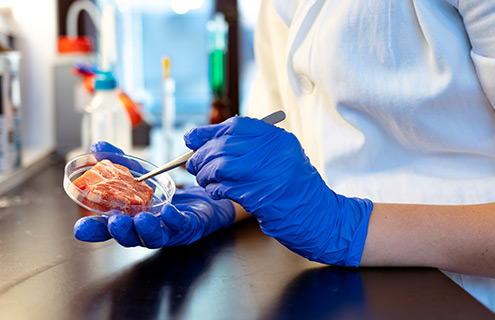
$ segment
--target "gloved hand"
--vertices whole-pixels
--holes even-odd
[[[99,161],[106,159],[110,160],[114,163],[119,164],[125,166],[131,170],[131,171],[138,172],[142,174],[147,173],[145,169],[136,161],[119,156],[115,156],[112,154],[124,154],[124,152],[119,148],[105,141],[100,141],[91,145],[91,152],[95,154],[95,158]]]
[[[197,181],[213,199],[230,199],[238,203],[257,218],[263,232],[275,238],[285,246],[308,259],[334,265],[347,266],[359,266],[368,229],[369,218],[373,205],[371,200],[345,197],[334,192],[327,186],[309,160],[296,137],[282,129],[255,119],[243,117],[234,117],[220,124],[192,129],[185,136],[186,146],[197,151],[186,164],[187,170],[196,176]]]
[[[191,243],[221,228],[229,226],[233,223],[235,216],[235,209],[230,200],[212,200],[200,186],[192,186],[177,190],[172,199],[172,205],[165,205],[158,217],[144,211],[132,217],[115,212],[108,217],[104,216],[92,216],[79,219],[74,226],[74,234],[77,239],[90,242],[99,242],[113,238],[123,246],[129,247],[142,245],[151,248],[159,248],[165,246],[173,246]],[[122,153],[121,150],[105,142],[100,142],[92,146],[92,152],[113,152]]]

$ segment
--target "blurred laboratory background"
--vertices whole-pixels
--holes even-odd
[[[83,119],[98,90],[111,88],[130,116],[132,132],[132,150],[126,150],[157,163],[164,162],[185,151],[181,137],[190,127],[219,122],[236,114],[243,114],[255,68],[253,53],[253,34],[260,0],[43,0],[0,0],[0,193],[21,179],[10,179],[27,174],[49,155],[65,158],[85,151]],[[102,75],[106,77],[97,84]]]

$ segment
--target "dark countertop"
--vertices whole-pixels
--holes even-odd
[[[49,167],[0,199],[0,319],[153,319],[429,319],[494,319],[495,315],[438,270],[423,268],[371,268],[345,269],[326,266],[308,261],[288,250],[273,239],[263,234],[254,219],[242,222],[228,229],[219,231],[191,245],[153,250],[142,248],[124,248],[111,241],[103,243],[82,243],[73,238],[73,224],[79,217],[79,210],[62,190],[63,163],[54,163]]]

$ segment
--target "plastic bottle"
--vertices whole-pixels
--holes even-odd
[[[95,82],[95,93],[89,105],[85,108],[82,121],[82,150],[88,152],[92,143],[99,141],[107,141],[122,149],[125,153],[130,153],[132,146],[132,129],[130,117],[118,95],[116,88],[116,81],[111,72],[103,72],[96,75]]]

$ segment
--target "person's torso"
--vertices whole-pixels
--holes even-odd
[[[279,79],[283,105],[288,114],[288,129],[297,135],[311,160],[334,190],[345,195],[367,197],[375,201],[439,203],[470,203],[495,201],[495,171],[495,113],[480,85],[470,57],[470,45],[459,13],[448,1],[432,0],[404,1],[368,1],[360,0],[338,1],[292,1],[273,0],[274,11],[287,27],[284,45],[272,48],[282,57]]]

